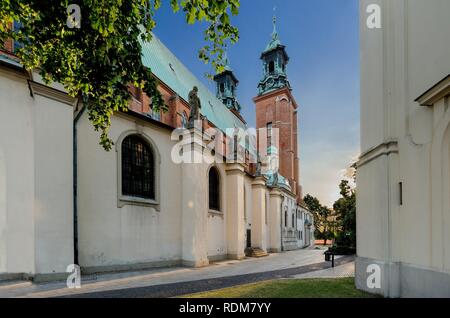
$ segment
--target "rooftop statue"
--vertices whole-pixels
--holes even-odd
[[[194,86],[192,90],[190,91],[189,96],[189,103],[191,110],[188,123],[188,128],[194,128],[194,124],[196,120],[201,120],[200,110],[201,108],[201,104],[200,100],[198,96],[198,90],[197,86]]]

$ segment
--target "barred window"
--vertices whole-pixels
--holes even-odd
[[[132,135],[125,138],[122,143],[122,195],[127,196],[155,200],[155,171],[154,154],[149,144],[142,138],[136,135]]]
[[[219,174],[216,168],[212,167],[209,172],[209,209],[213,210],[220,211],[220,179]]]

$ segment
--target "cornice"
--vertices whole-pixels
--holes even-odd
[[[379,157],[383,156],[387,156],[391,154],[397,154],[399,153],[398,142],[395,140],[389,140],[370,149],[362,154],[361,155],[357,164],[358,169],[359,168],[376,159]]]
[[[450,95],[450,74],[436,84],[420,96],[414,101],[418,102],[421,106],[432,106],[437,102],[443,98]]]
[[[78,99],[70,96],[65,92],[59,90],[37,82],[28,79],[28,85],[29,85],[32,96],[39,95],[65,104],[74,107],[76,106]]]

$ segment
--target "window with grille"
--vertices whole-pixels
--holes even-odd
[[[209,172],[209,209],[217,211],[220,211],[220,183],[219,174],[216,168],[212,167]]]
[[[153,152],[149,144],[142,138],[136,135],[132,135],[125,138],[122,143],[122,195],[127,196],[155,200],[155,165]]]

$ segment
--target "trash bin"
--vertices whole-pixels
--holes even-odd
[[[327,251],[323,254],[325,254],[325,261],[331,261],[331,254],[333,254],[329,251]]]

